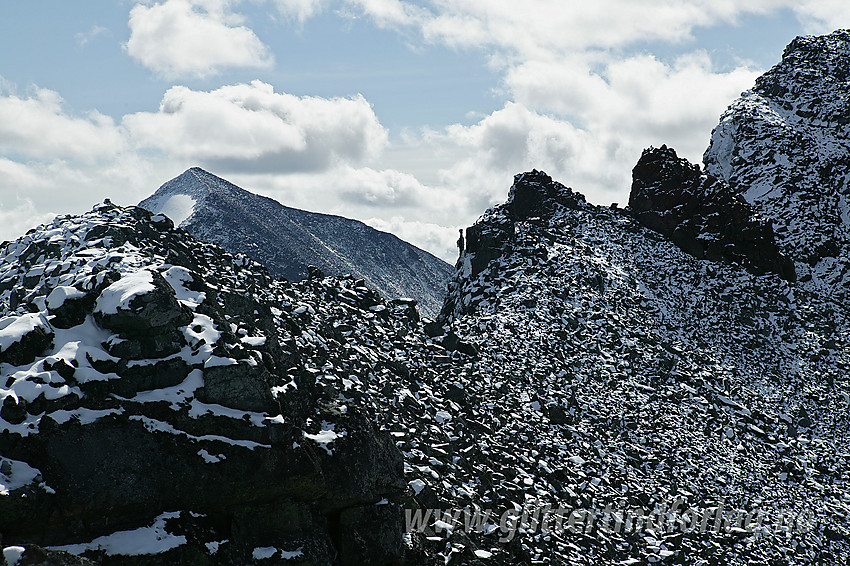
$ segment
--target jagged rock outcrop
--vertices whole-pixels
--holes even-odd
[[[674,149],[663,146],[645,150],[633,170],[633,180],[629,201],[630,211],[640,223],[668,237],[684,251],[699,259],[719,260],[724,259],[738,262],[757,273],[772,272],[785,279],[795,280],[794,262],[781,254],[775,240],[771,221],[757,215],[752,205],[722,181],[701,171],[699,166],[677,156]]]
[[[26,545],[25,561],[41,552],[35,545],[85,556],[101,564],[299,564],[398,564],[403,560],[400,505],[404,489],[401,456],[388,434],[377,430],[368,412],[347,404],[317,384],[316,373],[304,366],[312,349],[299,336],[308,309],[297,305],[298,292],[243,256],[233,257],[216,246],[195,241],[164,218],[137,207],[124,209],[107,203],[80,217],[62,217],[0,248],[3,317],[0,321],[0,533],[4,545]],[[356,287],[352,279],[337,282],[339,292],[351,293],[355,310],[382,303],[374,292]]]
[[[366,282],[368,286],[379,291],[388,299],[409,297],[417,300],[423,313],[434,317],[441,307],[447,283],[451,276],[451,266],[444,261],[388,233],[376,230],[358,221],[338,216],[309,212],[285,206],[269,198],[256,195],[195,166],[163,185],[152,196],[142,201],[140,206],[154,212],[173,216],[177,224],[201,240],[216,243],[233,253],[244,253],[267,267],[273,276],[299,281],[309,277],[308,268],[313,265],[329,275],[351,275]]]
[[[456,266],[467,276],[476,276],[493,260],[509,249],[516,236],[514,226],[516,222],[532,219],[548,218],[565,208],[578,209],[587,206],[585,197],[556,181],[544,172],[535,170],[516,175],[505,204],[486,212],[480,221],[466,229],[465,247]],[[444,305],[441,317],[453,309],[455,305]],[[449,291],[449,299],[453,296]]]
[[[593,206],[539,171],[516,176],[507,203],[489,209],[467,232],[473,242],[461,253],[442,319],[422,321],[410,299],[387,302],[358,279],[329,277],[317,270],[300,283],[276,281],[251,260],[199,243],[161,216],[106,205],[83,217],[61,218],[1,248],[0,303],[5,314],[0,330],[28,314],[43,317],[47,337],[28,352],[23,365],[0,362],[0,534],[4,545],[57,541],[58,546],[102,564],[408,564],[507,565],[679,564],[844,565],[850,560],[850,319],[831,288],[767,271],[759,276],[736,261],[701,261],[623,210]],[[135,333],[133,325],[104,329],[96,319],[146,306],[158,322]],[[660,194],[675,199],[681,178],[693,178],[694,168],[676,159],[663,161],[681,168]],[[700,218],[701,234],[718,226],[701,213],[678,222],[679,208],[652,205],[677,224]],[[178,353],[141,342],[177,330]],[[402,511],[422,511],[421,529],[402,535]],[[537,523],[535,511],[558,510],[560,519]],[[750,226],[746,208],[729,201],[742,226]],[[723,190],[700,175],[693,187]],[[8,344],[27,332],[1,333]]]
[[[795,261],[798,276],[823,290],[829,290],[836,299],[848,304],[847,290],[850,286],[850,117],[850,82],[850,31],[840,30],[828,35],[798,37],[786,47],[781,62],[757,79],[755,86],[734,102],[722,116],[704,156],[706,171],[726,182],[752,204],[760,215],[772,220],[781,252]]]

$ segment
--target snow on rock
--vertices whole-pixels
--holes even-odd
[[[60,285],[55,288],[47,297],[46,304],[49,309],[56,310],[62,307],[67,299],[76,299],[84,297],[85,293],[73,287]]]
[[[315,433],[302,432],[303,436],[319,444],[329,455],[333,454],[332,449],[329,445],[338,439],[346,435],[345,431],[339,432],[335,431],[336,425],[323,420],[319,431]]]
[[[117,314],[119,310],[130,310],[130,303],[139,296],[149,293],[155,290],[153,283],[153,275],[151,271],[146,269],[142,269],[128,274],[102,291],[95,304],[95,312],[106,314]]]
[[[722,116],[703,158],[707,172],[722,179],[751,203],[762,216],[772,222],[781,251],[795,261],[806,286],[831,294],[846,304],[850,301],[850,199],[847,188],[850,177],[850,123],[847,119],[850,84],[846,81],[850,67],[850,30],[839,30],[827,35],[798,37],[787,46],[779,63],[757,79],[755,85],[732,104]]]
[[[33,360],[38,353],[51,343],[53,331],[42,313],[30,313],[20,316],[7,316],[0,320],[0,362],[8,362],[16,366]]]
[[[180,194],[176,194],[150,203],[147,208],[153,212],[165,215],[172,220],[175,226],[181,226],[192,216],[197,201],[189,195]]]
[[[199,291],[194,291],[189,288],[192,284],[197,284],[195,275],[185,267],[179,266],[171,266],[161,274],[175,291],[177,300],[189,307],[195,309],[206,299],[206,293]]]
[[[253,559],[258,560],[268,559],[274,557],[278,553],[278,549],[274,547],[258,547],[253,549],[252,556]]]
[[[141,527],[137,529],[115,532],[111,534],[99,537],[87,543],[51,547],[52,549],[65,551],[74,554],[81,554],[85,552],[94,550],[101,551],[110,556],[115,555],[132,556],[161,554],[184,544],[188,541],[185,536],[172,534],[167,528],[166,523],[169,519],[175,519],[181,515],[177,512],[167,512],[158,516],[150,526]]]
[[[5,496],[9,496],[10,492],[20,488],[34,483],[41,475],[40,471],[36,469],[24,462],[4,458],[0,458],[0,497]]]
[[[10,546],[3,549],[3,556],[5,560],[7,566],[16,566],[21,558],[25,551],[25,547],[15,546]]]
[[[160,217],[137,207],[123,208],[105,202],[85,215],[62,217],[0,247],[0,359],[0,440],[0,531],[7,546],[47,540],[58,547],[93,558],[104,552],[114,564],[123,564],[121,556],[147,556],[147,563],[178,564],[184,551],[215,557],[223,563],[250,563],[253,542],[279,549],[303,547],[304,558],[318,564],[332,554],[326,520],[313,521],[309,508],[369,507],[382,497],[398,510],[402,469],[388,434],[377,431],[361,407],[340,406],[333,392],[309,383],[317,373],[318,347],[328,347],[335,339],[313,325],[327,308],[312,290],[272,279],[264,268],[243,256],[235,257],[214,245],[198,242]],[[223,522],[206,520],[193,509],[219,513],[239,505],[246,519],[265,529],[267,505],[275,505],[281,517],[306,516],[304,524],[274,530],[267,541],[254,541],[250,525],[241,536],[219,527]],[[385,535],[397,528],[390,513],[370,520],[368,531],[386,541],[367,551],[392,559],[399,551]],[[357,316],[377,317],[368,307],[381,303],[376,294],[352,279],[338,285],[358,303]],[[315,436],[315,444],[325,449],[308,451],[293,442],[303,431]],[[280,493],[281,481],[304,487],[297,503]],[[67,516],[61,528],[49,527],[59,500]],[[277,551],[280,559],[299,558],[301,551]],[[358,482],[345,482],[350,466],[358,469]],[[349,537],[372,536],[352,524]],[[323,474],[302,475],[319,461]],[[292,313],[292,304],[308,304],[301,314]],[[217,473],[208,476],[202,468],[213,464]],[[38,470],[27,462],[51,462]],[[290,332],[306,325],[296,338]],[[303,358],[310,368],[292,362]]]

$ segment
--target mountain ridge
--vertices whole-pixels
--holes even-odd
[[[150,197],[140,202],[140,206],[161,213],[176,199],[183,197],[191,199],[191,212],[187,212],[188,201],[174,208],[182,214],[177,224],[202,240],[214,242],[233,252],[245,253],[267,266],[273,275],[296,281],[309,277],[308,265],[327,273],[339,275],[350,273],[390,298],[409,297],[417,299],[423,312],[433,316],[441,307],[446,284],[452,270],[449,264],[391,234],[374,229],[359,221],[339,216],[305,211],[282,205],[273,199],[252,193],[195,166],[164,184]]]

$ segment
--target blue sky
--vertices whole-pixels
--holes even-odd
[[[592,4],[559,0],[528,0],[521,5],[501,0],[179,0],[57,1],[19,2],[0,0],[0,238],[9,239],[56,213],[79,213],[105,197],[132,205],[187,168],[197,164],[246,188],[293,206],[358,218],[451,260],[457,227],[470,224],[489,205],[503,201],[514,173],[537,167],[601,204],[627,200],[630,170],[645,145],[666,143],[698,162],[722,110],[780,57],[784,44],[803,33],[825,33],[850,24],[850,9],[843,0],[756,0],[746,3],[717,0],[660,1],[602,0]]]

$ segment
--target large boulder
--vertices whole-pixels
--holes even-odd
[[[39,313],[29,313],[24,315],[7,317],[0,321],[0,362],[9,363],[16,366],[33,362],[39,354],[43,351],[52,343],[53,331],[44,316]]]

